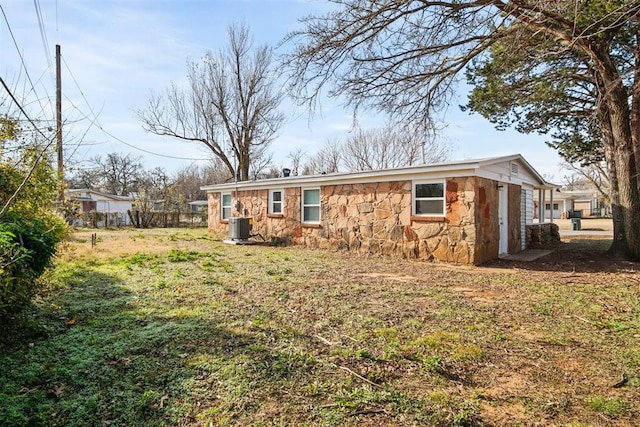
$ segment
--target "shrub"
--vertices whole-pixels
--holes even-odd
[[[56,245],[62,240],[65,230],[64,222],[52,216],[44,219],[24,219],[9,211],[0,220],[0,325],[6,325],[30,303],[32,297],[38,288],[38,278],[51,263],[52,259],[56,252]]]
[[[66,231],[66,226],[60,217],[53,213],[57,196],[58,182],[50,160],[51,153],[48,149],[50,144],[45,144],[40,141],[28,139],[22,130],[18,120],[0,114],[0,201],[0,281],[0,336],[11,320],[30,303],[32,297],[37,290],[38,280],[55,255],[57,243],[61,241]]]

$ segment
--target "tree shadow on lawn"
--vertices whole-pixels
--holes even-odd
[[[490,261],[482,265],[487,267],[511,269],[515,268],[523,270],[569,272],[592,272],[625,273],[640,271],[640,263],[635,263],[618,259],[608,252],[611,242],[611,238],[603,238],[586,236],[567,239],[549,254],[532,261],[522,261],[498,259]]]
[[[279,383],[308,369],[312,361],[294,352],[274,348],[270,334],[259,328],[244,328],[238,318],[230,324],[228,318],[212,313],[204,315],[167,315],[162,309],[165,301],[157,301],[141,292],[131,292],[117,277],[88,268],[76,266],[60,273],[58,288],[36,305],[30,314],[30,321],[0,344],[0,419],[3,426],[33,426],[176,425],[199,414],[223,395],[229,395],[227,412],[234,413],[260,404],[255,398],[255,387],[263,386],[274,392],[282,392]]]

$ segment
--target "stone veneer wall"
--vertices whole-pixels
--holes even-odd
[[[476,245],[474,253],[474,264],[478,264],[498,257],[499,247],[498,201],[499,193],[496,181],[478,177],[467,178],[467,185],[473,187],[475,195],[476,208],[474,221],[476,226]]]
[[[207,220],[208,226],[208,230],[217,234],[228,233],[228,229],[226,223],[223,223],[220,218],[221,216],[220,209],[221,197],[221,193],[217,192],[213,193],[207,193],[208,207],[207,213],[208,215]]]
[[[545,223],[541,224],[530,224],[526,226],[526,247],[533,249],[552,249],[557,247],[561,241],[558,224],[553,223]]]
[[[412,216],[412,181],[402,181],[356,184],[330,185],[321,187],[321,224],[301,224],[301,187],[285,188],[284,193],[284,215],[267,215],[268,190],[239,191],[239,205],[234,207],[233,216],[253,216],[253,232],[261,234],[267,241],[298,244],[314,248],[327,248],[353,250],[361,253],[391,255],[412,258],[434,259],[465,264],[478,264],[498,256],[497,189],[495,181],[477,177],[447,179],[446,188],[446,218]],[[220,221],[220,193],[209,193],[209,230],[220,233],[228,233],[226,221]],[[236,193],[232,191],[232,197],[236,202]]]

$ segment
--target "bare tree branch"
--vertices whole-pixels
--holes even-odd
[[[202,143],[217,157],[238,180],[248,180],[251,161],[265,154],[265,148],[273,141],[284,121],[284,114],[278,110],[284,95],[275,85],[276,79],[272,65],[273,61],[271,50],[265,46],[254,49],[247,26],[233,25],[228,28],[229,45],[215,54],[207,53],[200,63],[192,62],[188,64],[187,76],[189,84],[186,88],[180,88],[173,82],[162,94],[151,94],[146,109],[137,112],[146,131],[163,136],[167,136],[185,141]]]

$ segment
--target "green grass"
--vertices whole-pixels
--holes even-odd
[[[266,246],[228,246],[199,230],[108,231],[101,234],[101,244],[93,250],[83,236],[76,236],[47,278],[47,292],[38,298],[24,325],[0,342],[0,426],[139,426],[278,425],[326,426],[341,425],[401,425],[456,426],[557,424],[561,425],[632,425],[640,414],[640,380],[636,377],[640,364],[640,293],[635,270],[584,273],[466,268],[416,261],[359,257],[352,254]],[[630,377],[623,388],[611,389],[623,371]],[[487,298],[470,297],[462,288],[499,296]]]

